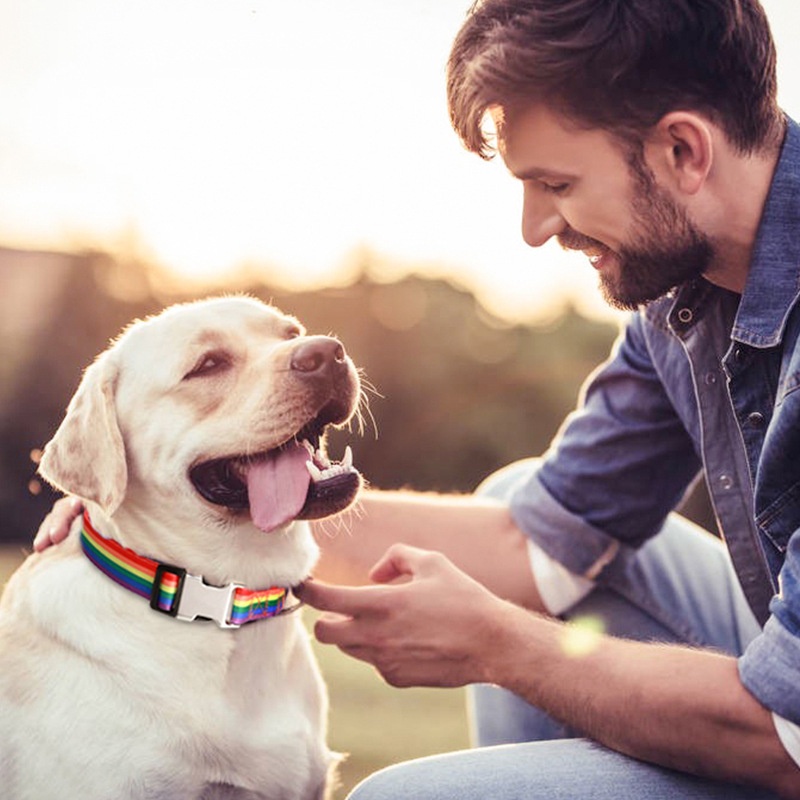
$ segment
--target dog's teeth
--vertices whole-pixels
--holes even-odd
[[[314,482],[320,482],[352,471],[352,453],[349,447],[347,447],[344,454],[342,463],[332,464],[325,457],[324,461],[329,465],[321,469],[319,465],[320,460],[318,452],[316,455],[317,463],[311,460],[306,462],[306,467]]]
[[[314,456],[314,448],[312,444],[305,438],[301,443],[303,447],[307,450],[312,457]]]
[[[324,468],[330,467],[330,462],[327,456],[319,448],[316,452],[316,458],[319,464]]]
[[[306,462],[306,467],[313,480],[316,482],[323,480],[323,474],[316,466],[311,460]]]

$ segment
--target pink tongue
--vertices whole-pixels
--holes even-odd
[[[255,525],[264,532],[269,532],[286,524],[295,518],[305,503],[310,479],[310,475],[305,465],[310,458],[308,451],[300,444],[294,444],[282,450],[271,453],[265,460],[250,464],[247,475],[247,482],[251,517]]]

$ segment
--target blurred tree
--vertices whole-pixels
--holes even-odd
[[[119,265],[101,252],[39,259],[27,264],[26,254],[10,254],[6,251],[3,263],[20,259],[15,269],[25,268],[29,282],[37,291],[23,314],[36,317],[36,324],[26,326],[23,332],[16,330],[4,331],[0,352],[5,363],[7,351],[24,351],[26,356],[5,379],[0,407],[0,510],[5,521],[3,537],[9,540],[27,542],[57,495],[35,476],[37,452],[54,432],[80,379],[83,369],[133,317],[156,310],[155,302],[127,302],[103,289]],[[37,300],[57,284],[57,295],[42,309]]]

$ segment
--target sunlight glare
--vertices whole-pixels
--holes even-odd
[[[592,654],[598,648],[605,629],[602,619],[596,616],[586,615],[576,618],[565,625],[562,631],[562,650],[569,658],[584,658]]]
[[[455,278],[475,291],[493,312],[515,320],[554,315],[569,301],[591,316],[611,316],[596,292],[596,277],[583,258],[549,246],[533,252],[520,241],[520,188],[499,168],[463,151],[448,124],[444,93],[444,67],[450,45],[469,4],[468,0],[414,1],[376,4],[370,0],[311,0],[299,5],[266,0],[72,0],[39,0],[35,3],[5,4],[0,19],[0,83],[6,112],[0,120],[0,241],[11,246],[55,249],[109,246],[136,230],[143,251],[186,278],[232,275],[244,265],[255,265],[297,288],[343,281],[351,253],[362,246],[412,270]],[[792,36],[800,24],[800,4],[765,0],[778,44],[781,101],[791,114],[800,108],[800,67]]]

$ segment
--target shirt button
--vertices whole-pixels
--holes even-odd
[[[733,485],[733,478],[727,474],[723,474],[719,476],[718,481],[720,488],[724,490],[730,490]]]
[[[751,412],[746,419],[747,424],[754,428],[758,428],[762,427],[765,421],[764,415],[759,412]]]
[[[716,383],[717,377],[716,373],[712,371],[708,371],[704,376],[704,380],[707,385],[712,385]]]
[[[681,323],[687,324],[691,322],[693,318],[693,313],[691,309],[686,307],[680,309],[677,314],[678,318]]]

